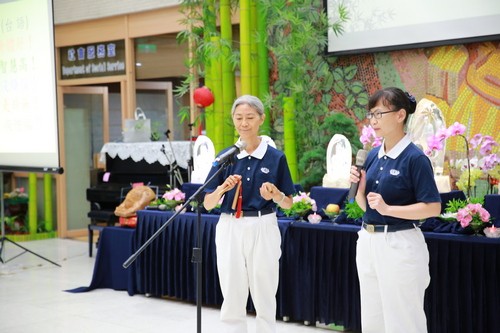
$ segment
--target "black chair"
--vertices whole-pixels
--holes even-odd
[[[114,214],[116,208],[125,198],[128,192],[132,189],[132,185],[120,188],[120,195],[119,199],[113,198],[109,198],[101,197],[100,202],[92,201],[90,196],[87,194],[87,198],[91,203],[91,209],[87,215],[90,219],[90,222],[88,226],[89,256],[92,257],[93,239],[95,229],[100,233],[104,227],[113,226],[119,222],[119,217]],[[159,187],[150,185],[146,185],[151,188],[155,193],[157,199],[159,195]],[[99,241],[99,237],[96,243],[96,249]]]
[[[114,226],[119,220],[118,216],[114,215],[114,211],[117,205],[117,202],[91,202],[91,210],[86,214],[90,218],[90,222],[88,226],[89,257],[92,257],[93,239],[95,229],[96,230],[100,233],[104,227],[110,226]],[[96,248],[98,243],[99,238],[96,243]]]

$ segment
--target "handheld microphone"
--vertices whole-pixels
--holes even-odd
[[[365,149],[361,149],[357,151],[356,160],[356,167],[358,172],[361,172],[361,170],[365,162],[367,157],[368,151],[364,150]],[[355,199],[359,185],[359,181],[355,183],[351,183],[351,185],[348,196],[348,202],[352,203]]]
[[[212,164],[215,167],[225,163],[228,159],[232,158],[235,154],[239,153],[240,150],[245,148],[247,144],[243,141],[239,140],[232,147],[222,154],[216,158]]]

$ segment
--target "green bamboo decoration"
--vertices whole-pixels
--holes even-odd
[[[52,206],[53,202],[52,197],[53,193],[52,192],[52,176],[53,175],[45,173],[43,178],[44,182],[44,199],[45,231],[49,232],[53,230],[53,213]]]
[[[258,52],[257,29],[257,13],[256,0],[250,0],[250,59],[251,91],[251,95],[258,96],[259,88],[258,75],[259,77],[258,56]]]
[[[29,173],[28,178],[29,187],[28,190],[29,199],[28,204],[28,214],[29,224],[28,226],[30,234],[36,234],[37,232],[37,177],[35,173]]]
[[[250,35],[251,31],[250,16],[250,0],[241,0],[240,3],[240,55],[241,89],[241,95],[252,94],[251,71],[251,47],[250,42],[251,38]]]
[[[267,10],[262,6],[262,2],[258,1],[257,4],[257,37],[258,35],[257,44],[258,66],[259,75],[258,73],[258,97],[264,101],[269,91],[269,77],[268,54],[268,50],[266,45],[267,23]],[[271,119],[269,109],[267,106],[265,110],[266,117],[261,129],[262,134],[271,135]]]
[[[224,118],[223,122],[224,130],[224,146],[228,146],[233,144],[235,140],[234,130],[231,119],[231,113],[230,111],[236,94],[235,87],[235,77],[233,67],[231,64],[232,44],[232,30],[231,15],[230,0],[220,0],[220,18],[221,40],[221,44],[222,54],[221,58],[222,76],[222,88],[223,108]]]
[[[293,181],[297,183],[298,177],[298,173],[296,152],[295,129],[295,99],[292,95],[292,97],[283,97],[283,110],[284,132],[284,150],[290,170]]]
[[[221,151],[224,147],[224,114],[223,107],[224,109],[222,94],[222,80],[220,44],[220,37],[214,35],[211,39],[212,45],[213,43],[214,54],[212,54],[211,63],[212,85],[213,86],[212,91],[214,95],[214,130],[211,138],[214,143],[214,147],[216,151]]]

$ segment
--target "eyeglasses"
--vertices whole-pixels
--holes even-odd
[[[376,111],[372,113],[371,112],[367,112],[365,115],[366,119],[371,119],[373,118],[378,119],[382,118],[382,115],[388,113],[394,112],[398,112],[399,110],[399,109],[397,110],[392,110],[383,112],[379,111]]]

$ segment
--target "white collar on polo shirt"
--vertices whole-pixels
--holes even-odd
[[[245,150],[241,151],[237,156],[238,159],[240,159],[244,158],[248,156],[251,156],[258,159],[262,159],[264,156],[267,150],[268,143],[266,141],[262,140],[261,141],[259,145],[255,151],[250,154]]]
[[[392,159],[396,159],[402,152],[411,142],[409,135],[410,134],[406,134],[390,151],[390,152],[386,154],[384,146],[385,140],[382,144],[379,151],[378,156],[379,159],[385,156],[387,156]]]

